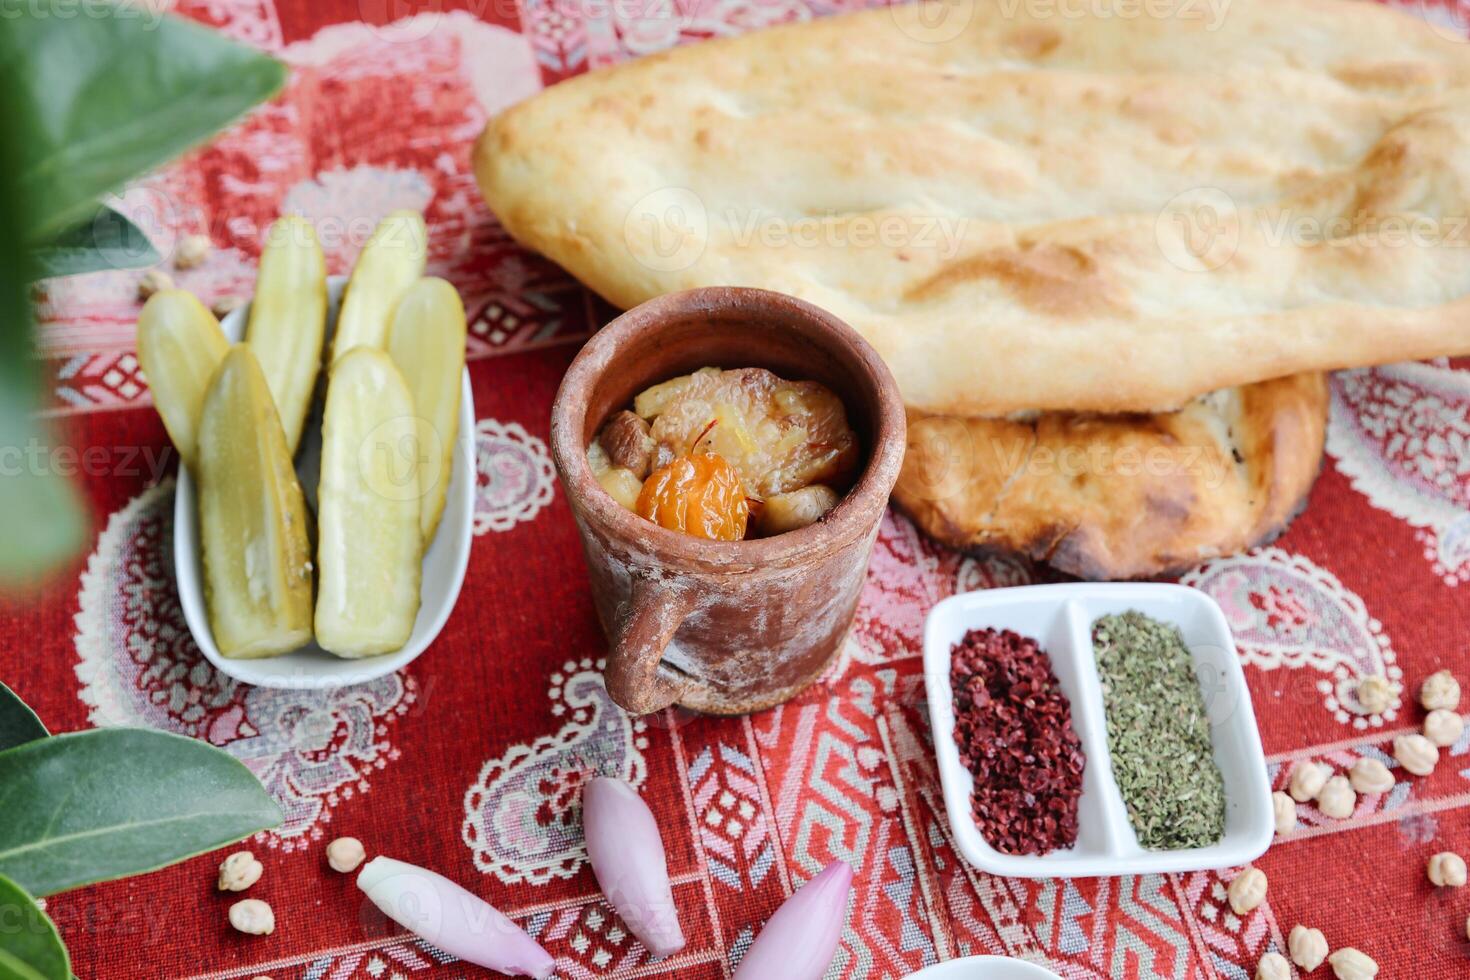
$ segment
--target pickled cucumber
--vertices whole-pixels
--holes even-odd
[[[236,658],[268,657],[295,650],[312,637],[312,575],[306,509],[271,393],[254,353],[244,344],[231,346],[209,383],[198,425],[199,522],[208,614],[217,647],[224,656]]]
[[[433,433],[415,417],[412,397],[400,371],[384,351],[360,346],[347,352],[333,367],[327,389],[318,503],[318,594],[314,620],[317,640],[324,649],[343,657],[366,657],[399,649],[408,641],[420,603],[420,575],[424,545],[420,522],[419,470],[437,450]]]
[[[289,451],[294,455],[299,444],[320,369],[328,305],[325,260],[312,223],[300,215],[286,215],[271,225],[261,258],[245,341],[256,355],[276,403]]]
[[[211,378],[230,347],[213,314],[191,293],[181,290],[164,290],[153,295],[142,309],[137,326],[138,357],[148,382],[154,402],[172,442],[186,465],[193,469],[196,462],[200,414]]]
[[[393,315],[402,296],[423,274],[427,251],[427,232],[422,216],[415,211],[401,210],[390,213],[377,226],[357,259],[344,295],[333,342],[332,359],[333,365],[356,346],[385,347]]]
[[[439,452],[427,456],[419,470],[421,499],[421,529],[426,546],[434,538],[445,504],[458,428],[462,375],[465,363],[466,321],[461,297],[451,284],[439,278],[424,278],[408,290],[399,303],[391,328],[388,351],[407,383],[418,417],[426,422],[436,433]]]

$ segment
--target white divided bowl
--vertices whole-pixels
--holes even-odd
[[[347,659],[334,656],[313,643],[280,657],[260,659],[232,659],[222,656],[215,644],[205,605],[196,498],[196,489],[186,468],[180,467],[175,500],[174,559],[181,603],[191,634],[208,661],[226,675],[243,682],[270,688],[321,689],[366,682],[396,671],[419,656],[439,633],[453,609],[465,577],[472,538],[475,491],[475,417],[468,369],[461,378],[460,416],[445,509],[435,537],[425,555],[422,566],[421,605],[408,643],[401,650],[369,658]],[[296,467],[308,504],[315,508],[321,445],[321,405],[317,403],[307,421],[296,459]],[[332,338],[346,277],[330,277],[327,344]],[[243,337],[249,311],[248,305],[229,314],[221,323],[226,337],[235,342]]]
[[[908,976],[905,980],[1061,980],[1056,974],[1044,968],[1025,961],[995,956],[975,956],[947,961],[924,969]]]
[[[1266,765],[1249,694],[1230,631],[1220,607],[1206,594],[1183,586],[1152,583],[1076,583],[980,591],[954,596],[937,604],[927,617],[924,640],[924,662],[930,717],[948,818],[960,852],[971,864],[987,872],[1014,877],[1082,877],[1217,869],[1246,864],[1263,854],[1272,841],[1274,825]],[[1007,855],[987,844],[971,815],[972,775],[962,763],[953,736],[955,723],[950,676],[952,647],[971,629],[1008,629],[1036,640],[1049,656],[1062,690],[1071,704],[1072,719],[1086,757],[1077,842],[1073,847],[1043,855]],[[1215,759],[1223,777],[1227,801],[1225,836],[1213,846],[1182,850],[1146,850],[1139,845],[1114,778],[1108,747],[1105,708],[1091,640],[1091,625],[1099,617],[1131,610],[1179,627],[1193,657],[1209,712]]]

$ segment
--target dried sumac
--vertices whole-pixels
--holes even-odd
[[[972,630],[952,649],[951,679],[956,720],[954,736],[963,763],[973,775],[972,815],[983,836],[996,850],[1012,855],[1041,854],[1075,845],[1078,832],[1078,812],[1085,758],[1071,720],[1071,708],[1051,669],[1049,659],[1034,640],[1010,631]]]

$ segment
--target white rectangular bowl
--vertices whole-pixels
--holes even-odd
[[[1273,840],[1274,824],[1265,759],[1245,679],[1224,614],[1209,595],[1183,586],[1151,583],[1076,583],[979,591],[954,596],[935,605],[925,621],[924,665],[931,723],[948,820],[961,855],[982,871],[1013,877],[1087,877],[1216,869],[1246,864],[1263,854]],[[1062,690],[1071,704],[1072,720],[1086,756],[1076,845],[1044,855],[1006,855],[989,846],[971,816],[972,775],[961,761],[954,737],[955,718],[950,678],[952,648],[970,629],[1008,629],[1035,639],[1049,656]],[[1160,851],[1141,848],[1132,828],[1110,764],[1102,690],[1091,639],[1091,624],[1100,617],[1131,610],[1179,627],[1193,657],[1211,721],[1215,760],[1223,776],[1227,802],[1225,837],[1215,845],[1195,849]]]
[[[339,658],[313,643],[278,657],[258,659],[233,659],[222,656],[215,643],[205,605],[197,507],[197,493],[186,467],[180,467],[175,497],[174,530],[174,560],[181,604],[190,632],[207,660],[222,672],[239,681],[265,687],[296,689],[325,689],[366,682],[396,671],[420,655],[439,633],[454,607],[465,576],[472,538],[476,483],[475,416],[468,369],[462,373],[458,430],[444,512],[437,533],[422,561],[421,604],[408,643],[398,651],[360,659]],[[295,462],[307,503],[315,509],[321,446],[321,405],[319,399],[308,417]],[[329,279],[327,350],[330,345],[346,280],[344,276]],[[229,314],[220,325],[231,343],[243,338],[249,311],[248,305]]]

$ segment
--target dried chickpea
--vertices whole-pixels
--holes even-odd
[[[231,926],[239,932],[252,935],[267,935],[273,933],[275,926],[275,919],[272,907],[265,902],[255,899],[245,899],[230,906],[228,916]]]
[[[1464,729],[1464,721],[1457,712],[1446,709],[1435,709],[1428,714],[1423,725],[1423,735],[1435,745],[1442,748],[1451,746],[1459,739]]]
[[[1394,690],[1387,678],[1381,675],[1372,675],[1361,679],[1357,686],[1356,695],[1361,706],[1371,714],[1381,714],[1389,708],[1393,700]]]
[[[1460,887],[1466,885],[1467,875],[1466,863],[1458,854],[1451,852],[1441,852],[1432,856],[1428,862],[1427,873],[1430,880],[1436,887]]]
[[[1379,968],[1376,962],[1360,951],[1350,946],[1335,951],[1328,959],[1337,980],[1372,980],[1378,973]]]
[[[1277,791],[1272,794],[1273,811],[1275,824],[1275,832],[1279,835],[1290,833],[1297,825],[1297,815],[1295,802],[1290,796],[1283,792]]]
[[[1267,877],[1263,871],[1254,867],[1248,866],[1235,876],[1228,887],[1227,896],[1232,909],[1238,915],[1244,915],[1258,907],[1265,900],[1268,884]]]
[[[334,870],[341,873],[350,873],[363,863],[366,857],[365,849],[362,843],[355,837],[342,837],[332,841],[326,848],[326,855],[329,866]]]
[[[1306,972],[1314,971],[1326,958],[1329,949],[1324,935],[1321,931],[1298,924],[1293,927],[1288,937],[1288,948],[1292,962]]]
[[[1356,808],[1357,797],[1347,777],[1336,775],[1329,779],[1317,797],[1318,810],[1328,817],[1336,819],[1345,819],[1351,816]]]
[[[140,300],[146,300],[158,292],[174,288],[174,281],[170,275],[158,269],[149,269],[140,276],[137,283],[137,295]]]
[[[231,313],[243,306],[246,302],[243,297],[236,295],[224,295],[214,300],[210,308],[216,318],[222,320]]]
[[[1429,740],[1418,734],[1396,736],[1394,743],[1394,755],[1398,762],[1409,772],[1418,776],[1427,776],[1433,772],[1438,762],[1438,749]]]
[[[1300,804],[1315,799],[1325,785],[1332,771],[1328,767],[1311,761],[1305,761],[1297,764],[1293,769],[1288,788],[1289,795]]]
[[[219,866],[217,890],[235,892],[244,891],[257,882],[263,874],[263,866],[250,851],[241,851],[230,854]]]
[[[1291,980],[1292,975],[1290,966],[1285,958],[1281,954],[1274,952],[1268,952],[1261,958],[1255,973],[1255,980]]]
[[[1353,789],[1360,794],[1381,793],[1389,791],[1395,785],[1395,779],[1386,765],[1377,759],[1361,758],[1351,768],[1349,776]]]
[[[1453,711],[1457,709],[1460,701],[1460,684],[1449,670],[1440,670],[1427,677],[1420,687],[1420,701],[1425,710],[1446,710]]]
[[[180,270],[186,270],[194,268],[202,264],[208,256],[212,248],[212,242],[208,236],[200,234],[190,234],[180,240],[174,256],[174,266]]]

